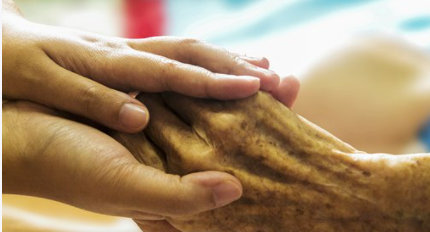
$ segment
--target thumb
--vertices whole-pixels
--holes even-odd
[[[127,194],[131,200],[130,205],[133,208],[137,206],[137,210],[153,214],[173,217],[196,214],[205,211],[220,207],[228,204],[240,198],[242,194],[242,187],[238,179],[226,173],[214,171],[209,171],[193,173],[181,177],[177,175],[167,174],[159,170],[143,165],[139,165],[140,167],[135,171],[135,175],[128,175],[131,181],[139,180],[131,185],[126,183],[126,186],[135,186],[136,190],[123,188],[122,195]],[[139,199],[137,205],[133,200]]]

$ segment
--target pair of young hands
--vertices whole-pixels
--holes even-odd
[[[229,174],[213,171],[194,173],[184,176],[171,175],[138,163],[130,152],[108,135],[90,126],[70,119],[71,114],[90,119],[109,128],[125,132],[137,132],[143,129],[149,120],[149,114],[144,105],[126,93],[135,90],[147,92],[172,91],[195,97],[205,97],[225,100],[247,97],[260,89],[271,92],[275,97],[286,105],[291,106],[298,92],[298,81],[292,77],[285,78],[280,82],[279,76],[269,69],[268,59],[238,55],[196,40],[165,37],[142,39],[126,39],[109,37],[68,29],[37,24],[27,21],[17,13],[11,1],[3,1],[3,99],[7,99],[3,104],[3,185],[4,193],[24,194],[53,199],[96,212],[133,218],[141,228],[150,232],[177,231],[164,219],[197,213],[219,207],[240,198],[242,191],[240,182]]]

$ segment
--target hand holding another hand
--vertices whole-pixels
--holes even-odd
[[[173,217],[201,212],[225,205],[241,197],[241,185],[238,180],[229,174],[218,172],[204,172],[190,174],[182,177],[168,174],[154,168],[140,164],[124,147],[107,135],[93,128],[61,117],[57,112],[36,104],[25,102],[10,102],[3,105],[3,161],[6,165],[3,170],[4,176],[3,188],[4,193],[22,194],[43,197],[59,201],[99,213],[133,218],[140,221],[147,220],[160,220],[166,217]]]
[[[269,64],[266,58],[255,58],[238,55],[196,40],[167,37],[158,37],[143,39],[127,39],[103,36],[87,32],[38,24],[26,20],[16,13],[3,10],[3,79],[4,84],[3,91],[4,98],[11,99],[29,100],[50,107],[86,117],[111,128],[127,132],[135,132],[141,130],[150,118],[144,105],[123,92],[132,91],[157,92],[172,91],[192,96],[225,99],[242,98],[253,94],[258,90],[275,91],[279,83],[279,76],[268,69]]]
[[[133,218],[144,229],[151,232],[177,231],[163,219],[193,214],[223,206],[239,198],[242,192],[241,184],[235,177],[223,172],[200,172],[182,176],[171,175],[139,163],[126,148],[101,131],[70,119],[69,113],[85,117],[113,129],[126,132],[136,132],[144,128],[150,118],[145,105],[124,92],[133,91],[156,92],[172,91],[196,97],[205,97],[226,100],[250,96],[260,89],[268,91],[287,106],[291,106],[298,92],[298,81],[292,77],[285,78],[280,82],[279,76],[269,69],[268,59],[238,55],[196,40],[167,37],[158,37],[138,40],[109,37],[80,31],[32,23],[21,17],[11,5],[11,1],[3,1],[2,17],[3,49],[3,98],[10,101],[3,103],[3,175],[4,192],[44,197],[96,212]]]
[[[105,214],[134,218],[140,227],[148,232],[177,231],[163,219],[170,217],[179,217],[220,207],[240,198],[242,191],[241,183],[234,177],[226,173],[218,172],[200,172],[182,176],[167,174],[159,170],[139,163],[129,151],[111,137],[94,128],[66,118],[71,116],[33,103],[21,101],[10,101],[3,104],[3,163],[6,164],[3,169],[4,193],[11,193],[43,197],[63,202],[81,208]],[[288,102],[293,102],[293,97],[289,91],[296,79],[284,78],[276,92],[281,98]]]

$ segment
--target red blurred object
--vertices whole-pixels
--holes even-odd
[[[125,36],[129,38],[140,38],[163,35],[165,30],[166,17],[165,16],[165,0],[125,0],[125,20],[126,26]]]

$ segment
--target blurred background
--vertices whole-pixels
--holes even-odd
[[[27,19],[41,23],[75,28],[107,35],[134,38],[167,35],[197,38],[237,52],[255,56],[265,56],[271,61],[271,69],[283,76],[293,74],[301,80],[301,91],[293,109],[318,125],[363,151],[399,154],[410,152],[430,152],[430,1],[424,0],[215,0],[15,0]],[[4,195],[3,224],[16,225],[15,231],[19,231],[19,225],[31,225],[34,231],[51,228],[55,231],[132,231],[137,229],[131,221],[94,214],[50,201],[27,197]],[[24,223],[14,223],[24,219]]]
[[[33,0],[16,0],[24,15],[31,20],[42,23],[77,28],[103,34],[136,38],[165,35],[183,36],[197,38],[231,49],[257,55],[267,56],[272,62],[272,68],[282,74],[302,72],[318,56],[350,39],[367,35],[382,34],[401,38],[425,50],[430,51],[430,1],[424,0],[356,0],[211,0],[204,1],[192,0]]]

